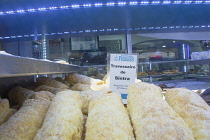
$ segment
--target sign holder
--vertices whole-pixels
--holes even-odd
[[[113,92],[117,92],[120,93],[123,99],[123,103],[125,103],[126,105],[127,99],[127,89],[129,85],[135,83],[136,79],[137,81],[138,62],[138,54],[131,54],[113,53],[115,54],[109,53],[107,57],[108,59],[107,58],[108,77],[107,82],[109,86],[109,87]]]

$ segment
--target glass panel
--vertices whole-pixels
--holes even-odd
[[[45,59],[53,61],[59,61],[61,63],[68,63],[68,57],[70,53],[70,49],[69,38],[57,38],[59,39],[38,40],[32,41],[33,54],[33,58],[41,59]]]
[[[77,37],[71,38],[71,52],[69,56],[69,63],[72,64],[78,65],[82,66],[91,65],[105,64],[105,60],[106,56],[103,53],[103,52],[98,49],[97,42],[97,38],[96,36],[94,37]]]
[[[127,52],[126,48],[125,37],[124,35],[108,35],[104,36],[99,36],[99,41],[97,41],[97,37],[79,37],[71,38],[71,53],[69,57],[69,62],[70,64],[74,64],[82,66],[97,65],[106,65],[107,63],[107,53],[122,53]]]
[[[46,46],[47,52],[47,59],[55,61],[64,61],[68,62],[68,57],[70,54],[70,44],[69,40],[71,39],[68,38],[60,38],[56,39],[53,39],[47,40],[47,48]]]
[[[190,51],[191,57],[191,59],[194,60],[199,60],[210,59],[210,50],[209,52],[210,48],[210,41],[208,40],[203,40],[199,41],[193,41],[196,42],[196,45],[192,47],[191,48],[191,53]]]
[[[98,39],[98,48],[97,46],[95,50],[86,50],[82,52],[81,51],[82,55],[78,55],[80,64],[82,66],[81,69],[81,73],[85,75],[91,76],[95,78],[99,78],[102,79],[107,72],[107,53],[125,53],[127,52],[126,45],[125,35],[107,35],[105,36],[99,36]],[[74,59],[75,61],[75,56]]]
[[[142,79],[143,81],[150,82],[166,80],[173,80],[184,79],[188,70],[187,67],[187,61],[190,57],[190,49],[196,45],[195,43],[191,41],[177,40],[167,39],[163,39],[151,37],[146,37],[138,35],[133,34],[132,37],[132,49],[133,53],[139,53],[139,61],[138,78]]]
[[[108,35],[104,36],[99,36],[99,47],[101,50],[105,50],[108,53],[123,53],[127,52],[126,45],[125,35]]]
[[[188,59],[190,56],[190,47],[194,47],[196,45],[194,42],[181,40],[162,39],[149,37],[145,37],[137,35],[132,35],[132,43],[133,41],[132,49],[133,53],[139,53],[140,58],[140,62],[151,61],[162,61],[179,60]]]
[[[142,36],[138,34],[132,34],[132,49],[133,53],[139,53],[139,68],[138,77],[144,81],[150,82],[166,80],[176,80],[186,78],[206,77],[210,75],[210,68],[208,59],[210,59],[210,40],[183,40],[165,39],[161,39],[156,36],[150,37]]]
[[[73,51],[77,51],[75,50],[79,51],[88,50],[98,49],[98,47],[96,43],[96,37],[73,37],[75,38],[71,38],[71,50]]]
[[[44,42],[41,40],[35,40],[33,41],[32,42],[32,54],[33,58],[40,59],[44,59],[43,48]],[[45,55],[46,57],[46,53],[45,51]]]

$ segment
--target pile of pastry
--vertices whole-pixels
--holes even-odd
[[[161,88],[152,84],[141,82],[137,82],[129,85],[128,92],[128,98],[127,109],[124,105],[120,94],[113,92],[107,88],[106,79],[101,80],[74,73],[66,76],[64,81],[43,77],[37,78],[37,85],[33,90],[21,87],[16,87],[10,90],[8,96],[11,104],[16,106],[17,110],[10,113],[12,109],[7,99],[0,99],[0,119],[2,123],[0,126],[0,140],[7,140],[75,140],[150,140],[191,140],[195,139],[210,140],[210,108],[202,98],[196,93],[184,88],[175,88],[167,90],[163,95]]]

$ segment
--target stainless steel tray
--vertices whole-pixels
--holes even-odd
[[[42,60],[30,58],[26,58],[17,56],[0,54],[0,77],[7,77],[22,76],[26,76],[43,74],[47,74],[64,73],[69,73],[78,71],[79,67],[74,65],[64,64],[57,63],[55,62]]]

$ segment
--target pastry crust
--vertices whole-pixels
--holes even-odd
[[[45,100],[52,101],[52,99],[56,96],[50,92],[46,91],[40,91],[38,92],[37,92],[30,97],[30,99],[40,99]]]
[[[73,91],[69,90],[65,90],[60,92],[56,94],[56,96],[52,101],[51,105],[46,115],[46,117],[42,126],[34,138],[34,140],[59,140],[57,139],[64,140],[80,140],[81,138],[83,126],[83,115],[81,111],[82,103],[81,97],[78,92]]]
[[[0,126],[0,139],[5,140],[32,140],[35,135],[40,127],[41,127],[46,113],[50,104],[50,102],[45,100],[39,100],[31,99],[27,99],[23,104],[23,106],[13,115],[4,123]]]
[[[36,80],[39,85],[46,85],[51,87],[64,89],[68,89],[70,88],[66,85],[58,81],[51,78],[45,77],[38,77]]]
[[[158,139],[165,140],[192,140],[194,139],[192,133],[192,132],[184,121],[168,104],[162,97],[162,93],[160,88],[152,84],[141,82],[142,83],[137,83],[133,84],[128,87],[128,101],[127,108],[133,125],[134,131],[136,138],[136,140],[160,140]]]
[[[139,79],[137,79],[136,78],[135,83],[143,82]]]
[[[37,92],[40,91],[48,91],[54,94],[55,94],[61,91],[67,90],[68,89],[56,88],[45,85],[42,85],[40,86],[33,90]]]
[[[22,106],[23,102],[27,99],[29,99],[34,93],[35,95],[35,92],[31,90],[25,89],[27,88],[22,88],[21,86],[17,86],[17,87],[12,88],[9,92],[8,94],[9,98],[12,103],[17,104],[21,106]]]
[[[18,104],[21,107],[23,103],[25,100],[30,98],[31,99],[45,99],[51,101],[52,99],[55,95],[54,95],[51,93],[47,91],[43,91],[35,92],[31,90],[25,89],[27,88],[23,88],[19,86],[17,87],[16,87],[10,90],[9,95],[8,93],[9,98],[14,104]]]
[[[7,121],[13,114],[16,114],[14,113],[18,111],[15,109],[9,108],[2,119],[2,117],[0,117],[0,125]]]
[[[112,91],[108,89],[104,89],[104,90],[95,91],[91,90],[83,91],[81,93],[82,101],[83,99],[82,111],[84,114],[88,114],[88,112],[89,102],[97,96],[103,94],[108,94],[112,93]]]
[[[5,122],[5,119],[9,110],[9,101],[6,99],[0,99],[0,125]]]
[[[54,79],[68,86],[69,88],[70,86],[70,84],[62,78],[61,77],[57,77]]]
[[[99,85],[90,85],[78,83],[71,87],[71,90],[80,91],[93,90],[93,91],[102,90],[106,88],[107,88],[109,87],[105,84]]]
[[[126,110],[123,105],[122,100],[120,95],[116,93],[112,93],[110,94],[102,94],[97,96],[97,97],[90,101],[88,117],[86,127],[86,140],[134,140],[133,131],[129,118],[128,114]]]
[[[71,84],[72,85],[79,83],[83,84],[94,85],[100,85],[105,83],[101,80],[97,79],[95,79],[84,75],[76,74],[78,73],[74,73],[67,75],[65,78],[65,80]]]
[[[206,102],[196,93],[192,91],[185,88],[176,88],[172,89],[168,89],[165,94],[166,99],[169,104],[185,121],[193,132],[194,138],[197,140],[209,140],[210,138],[210,108]]]

